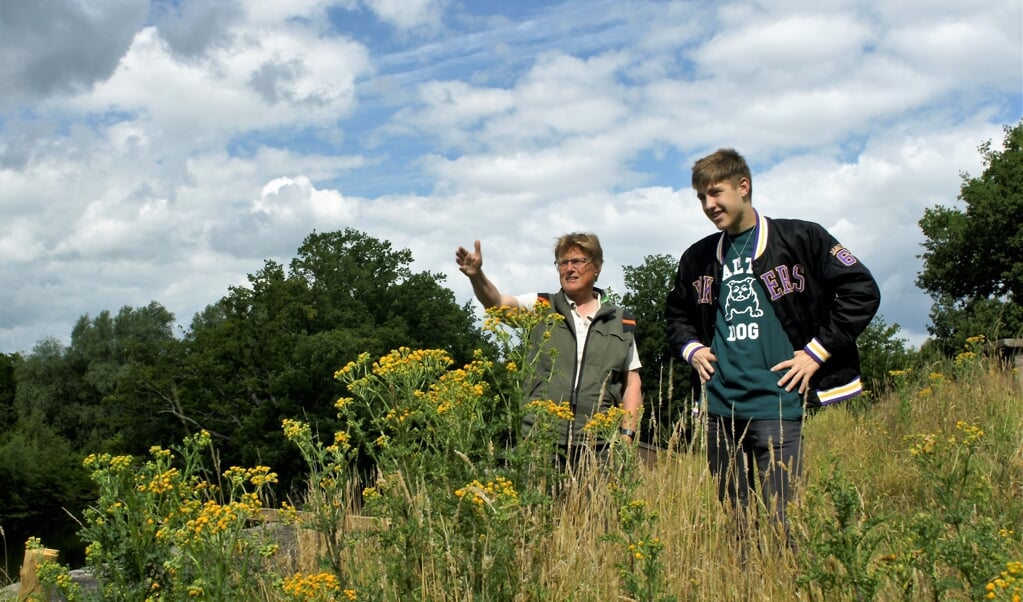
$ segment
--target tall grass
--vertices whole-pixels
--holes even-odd
[[[944,600],[1017,599],[1023,592],[1023,401],[1020,376],[967,350],[954,360],[894,374],[893,392],[809,415],[804,428],[805,464],[800,493],[789,514],[794,545],[786,547],[766,528],[738,537],[729,510],[719,504],[697,436],[693,449],[662,450],[651,466],[615,437],[620,412],[596,417],[582,436],[610,443],[602,455],[586,454],[566,471],[551,461],[553,432],[565,417],[565,407],[547,402],[521,408],[517,387],[535,361],[522,345],[524,331],[545,327],[551,317],[494,313],[487,324],[502,347],[501,354],[452,371],[444,352],[399,350],[375,361],[365,356],[337,373],[354,395],[336,404],[346,429],[322,438],[306,424],[288,419],[283,428],[309,462],[309,493],[274,514],[289,528],[307,534],[306,550],[316,550],[315,563],[300,563],[282,538],[287,529],[251,528],[268,501],[259,495],[272,473],[231,468],[222,476],[195,457],[207,438],[192,438],[179,452],[178,471],[168,469],[169,451],[156,449],[149,461],[110,458],[96,466],[102,501],[85,517],[90,563],[103,583],[99,596],[76,588],[61,566],[43,566],[42,579],[72,599],[151,600],[313,600],[577,600]],[[511,452],[495,441],[525,410],[537,414],[537,426]],[[360,441],[378,469],[368,480],[357,479],[351,463]],[[505,407],[512,415],[495,422],[485,408]],[[356,529],[351,514],[365,517]]]

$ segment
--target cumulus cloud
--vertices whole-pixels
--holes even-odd
[[[437,30],[441,25],[445,8],[448,4],[447,0],[363,0],[369,9],[381,20],[393,26],[400,32],[405,33],[417,30]]]
[[[980,174],[978,145],[1021,117],[1023,10],[1017,3],[910,0],[869,6],[851,0],[711,3],[688,1],[509,3],[492,7],[441,0],[178,1],[173,2],[44,0],[0,4],[0,265],[0,351],[28,350],[42,336],[66,337],[78,315],[159,300],[184,323],[270,259],[286,263],[309,232],[353,227],[413,251],[417,268],[444,275],[461,302],[473,293],[453,262],[454,248],[482,238],[489,274],[510,293],[549,288],[557,282],[550,264],[554,238],[569,229],[600,233],[608,259],[600,282],[622,291],[621,266],[641,264],[645,255],[678,253],[712,230],[687,184],[692,160],[720,146],[738,147],[753,165],[756,203],[768,215],[813,219],[830,228],[872,268],[883,285],[883,314],[923,340],[929,299],[914,287],[921,235],[916,223],[928,205],[955,203],[961,170]]]
[[[0,109],[11,108],[23,103],[43,100],[53,94],[68,94],[82,91],[107,78],[115,68],[147,14],[148,4],[145,0],[103,0],[92,2],[77,0],[41,0],[32,2],[4,2],[0,9],[0,82]]]
[[[206,57],[211,50],[229,48],[236,42],[233,26],[243,15],[242,5],[235,0],[195,0],[184,4],[164,3],[156,5],[155,12],[160,37],[165,41],[169,50],[184,59],[200,59]]]
[[[356,222],[360,213],[358,200],[345,199],[337,190],[317,190],[307,177],[276,177],[263,187],[259,196],[243,210],[229,215],[227,219],[215,222],[209,229],[208,238],[212,249],[232,255],[252,258],[285,256],[296,249],[303,238],[313,230],[326,231],[342,229]]]

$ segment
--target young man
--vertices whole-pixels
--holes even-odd
[[[550,345],[559,352],[552,358],[546,355],[544,362],[536,372],[536,382],[525,384],[524,401],[551,399],[556,402],[570,401],[575,417],[559,435],[558,442],[562,447],[573,447],[583,442],[582,427],[596,414],[616,405],[627,411],[621,429],[621,438],[630,443],[635,438],[642,401],[641,393],[640,364],[634,340],[635,321],[621,308],[607,302],[595,284],[603,265],[603,253],[598,237],[590,233],[570,233],[559,238],[553,249],[561,290],[553,295],[527,294],[516,296],[502,294],[483,272],[480,240],[475,241],[473,252],[459,246],[455,258],[460,270],[470,279],[476,297],[484,307],[504,306],[533,309],[539,299],[549,302],[554,310],[564,317],[551,334]],[[533,422],[528,415],[522,429],[527,433]]]
[[[748,509],[751,489],[758,488],[764,505],[784,529],[786,503],[791,500],[793,480],[801,471],[801,427],[805,407],[830,404],[861,393],[856,337],[866,328],[880,304],[879,288],[868,269],[820,225],[802,220],[765,218],[753,208],[751,172],[744,158],[733,149],[722,149],[694,163],[691,182],[706,215],[720,231],[693,244],[681,257],[674,287],[667,298],[666,315],[669,342],[673,351],[692,365],[694,394],[708,413],[708,463],[718,482],[719,500],[729,499],[742,518]],[[702,384],[705,398],[699,399]]]

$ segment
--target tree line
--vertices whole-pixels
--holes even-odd
[[[301,418],[326,434],[335,431],[335,400],[347,393],[332,375],[363,352],[377,358],[398,347],[444,349],[459,366],[470,361],[476,348],[492,354],[494,345],[480,330],[472,302],[459,306],[442,273],[412,271],[412,253],[353,229],[308,235],[288,266],[269,260],[241,286],[229,287],[227,294],[195,315],[185,333],[174,335],[175,317],[158,302],[79,318],[66,345],[51,337],[40,341],[29,354],[0,354],[0,521],[84,506],[94,495],[80,460],[90,452],[142,455],[153,445],[168,447],[202,428],[211,433],[224,467],[266,465],[282,476],[280,496],[297,491],[304,471],[301,458],[281,433],[282,419]],[[926,210],[919,223],[926,239],[917,284],[933,297],[931,339],[919,349],[908,348],[898,326],[877,318],[859,340],[866,387],[877,392],[889,384],[889,371],[926,363],[928,357],[956,354],[971,335],[1018,336],[1023,329],[1023,219],[1023,122],[1005,130],[1003,149],[980,145],[986,170],[976,178],[964,173],[958,207],[937,206]],[[688,366],[670,356],[663,327],[664,296],[674,281],[677,257],[651,254],[641,265],[623,267],[625,288],[620,301],[636,315],[638,350],[644,366],[645,440],[661,444],[684,427],[689,411]]]

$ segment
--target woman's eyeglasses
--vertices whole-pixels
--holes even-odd
[[[564,269],[570,266],[576,268],[580,268],[590,263],[592,259],[583,257],[585,258],[577,258],[565,259],[554,262],[558,269]]]

